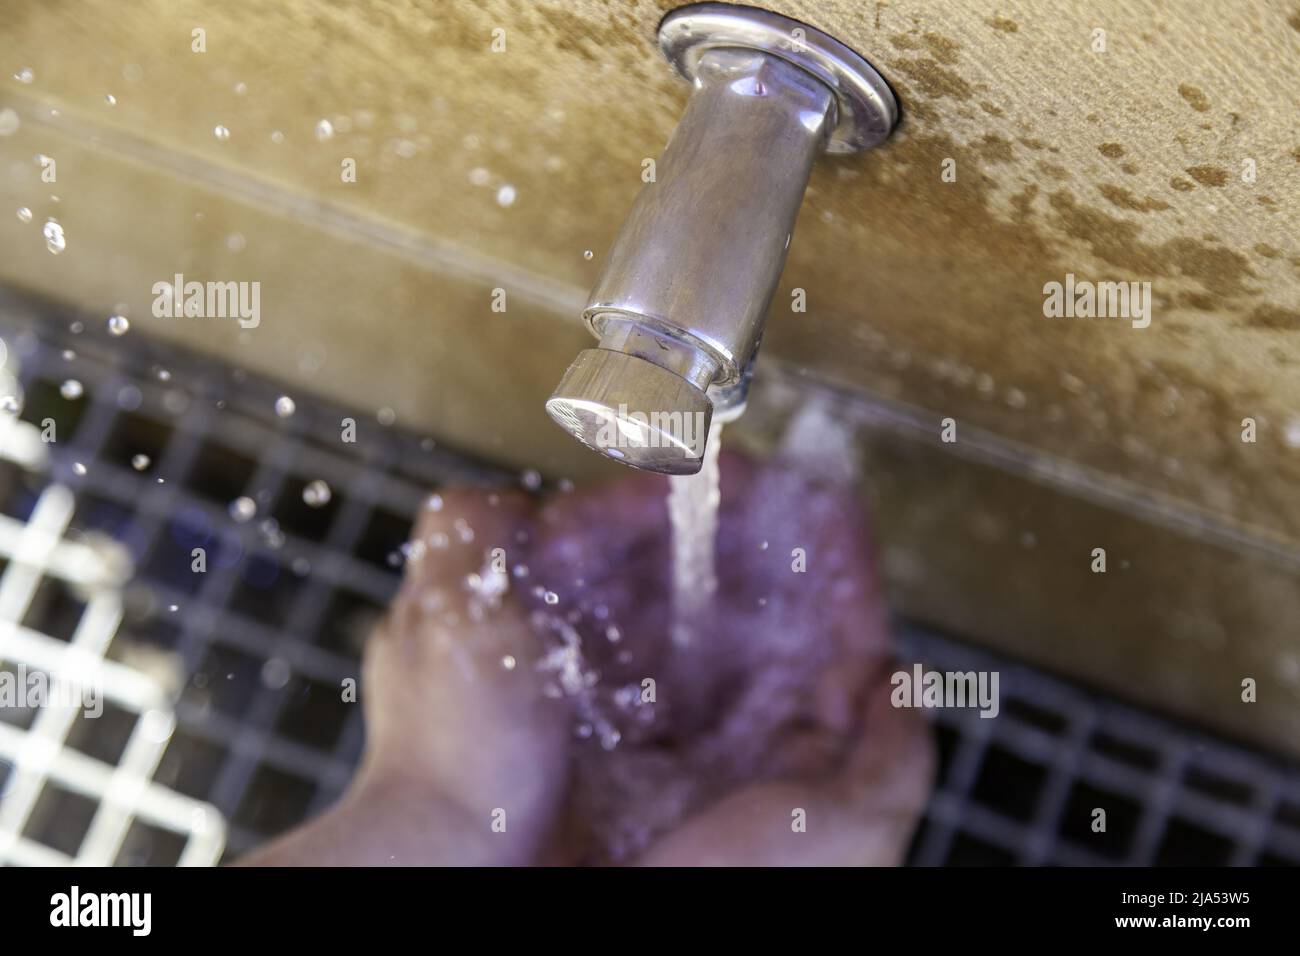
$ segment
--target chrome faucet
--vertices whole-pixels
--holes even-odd
[[[560,425],[592,449],[636,467],[671,474],[692,474],[700,470],[711,422],[735,419],[743,411],[753,364],[814,161],[823,152],[851,154],[887,140],[897,121],[897,103],[887,84],[862,57],[812,27],[760,9],[705,2],[675,10],[662,20],[658,33],[662,53],[695,88],[650,182],[642,189],[608,254],[583,316],[599,343],[578,355],[547,402],[548,413]]]

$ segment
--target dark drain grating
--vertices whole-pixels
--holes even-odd
[[[49,475],[77,493],[73,529],[103,532],[126,545],[138,569],[110,658],[161,655],[174,664],[177,725],[153,778],[173,791],[214,805],[229,823],[225,860],[232,859],[328,805],[341,794],[360,755],[361,709],[340,701],[340,681],[359,677],[360,643],[398,585],[397,554],[414,511],[429,490],[450,482],[506,484],[517,478],[356,414],[297,396],[296,414],[281,420],[273,413],[278,390],[269,383],[133,336],[128,349],[94,329],[63,332],[75,319],[33,325],[30,305],[0,292],[0,337],[20,359],[27,421],[53,417],[59,429]],[[944,670],[999,671],[1002,714],[989,721],[973,710],[933,711],[940,754],[939,782],[910,853],[916,864],[1300,864],[1300,769],[1195,732],[909,624],[901,628],[902,657]],[[27,835],[72,856],[93,810],[82,797],[50,787],[29,818]],[[177,836],[135,821],[122,841],[118,864],[172,864],[181,854]],[[26,521],[47,478],[0,461],[0,512]],[[30,626],[58,635],[76,624],[76,611],[56,589],[32,605]],[[72,731],[67,744],[111,764],[119,744],[109,718]],[[345,415],[357,419],[358,443],[323,445],[312,434],[327,434]],[[332,489],[327,508],[304,507],[304,485],[319,478]],[[257,502],[257,516],[238,523],[228,508],[241,495]],[[71,402],[58,389],[68,377],[81,381],[85,394]],[[207,574],[189,573],[194,547],[207,550]],[[1096,807],[1107,810],[1106,833],[1091,831]],[[151,459],[142,472],[131,465],[138,453]],[[0,760],[0,796],[11,769]]]
[[[1300,797],[1300,768],[1148,714],[988,652],[957,643],[915,626],[901,627],[901,656],[940,670],[1000,672],[1000,716],[986,720],[975,709],[932,710],[940,755],[937,788],[912,848],[911,862],[924,865],[1043,864],[1074,865],[1300,865],[1300,821],[1292,815]],[[1105,809],[1105,832],[1093,832],[1094,810]]]

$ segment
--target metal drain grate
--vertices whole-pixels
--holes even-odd
[[[344,790],[359,756],[362,739],[360,708],[340,701],[340,681],[357,676],[361,642],[398,585],[398,552],[417,506],[430,489],[449,482],[511,484],[516,478],[357,415],[357,443],[324,442],[349,412],[297,396],[296,414],[278,419],[274,385],[135,337],[128,348],[70,317],[35,325],[30,303],[0,291],[0,336],[20,360],[27,422],[57,421],[50,475],[0,462],[0,512],[25,523],[52,479],[75,491],[74,530],[106,533],[127,548],[138,570],[107,657],[170,675],[177,724],[152,778],[160,785],[217,808],[228,823],[226,860],[236,857],[328,805]],[[901,656],[943,670],[998,670],[1003,708],[998,720],[983,720],[973,710],[935,711],[941,777],[910,855],[917,864],[1109,863],[1292,864],[1300,862],[1300,770],[1281,761],[1197,734],[993,655],[904,625]],[[116,861],[166,865],[180,858],[176,839],[157,833],[132,836]],[[95,808],[51,803],[44,815],[49,843],[76,843]],[[52,634],[66,633],[69,595],[51,586],[34,599],[29,624]],[[108,713],[76,743],[111,763],[120,758],[113,715]],[[321,509],[304,505],[303,488],[316,479],[329,484],[331,500]],[[237,522],[228,506],[243,495],[257,504],[253,518]],[[1107,808],[1107,833],[1090,832],[1092,807]],[[69,401],[59,391],[69,377],[83,384],[83,396]],[[194,547],[206,549],[207,573],[189,572]],[[7,767],[0,758],[0,807],[4,805]],[[150,464],[138,471],[131,460],[143,453]]]
[[[17,361],[25,398],[20,418],[35,425],[52,418],[57,428],[49,475],[0,464],[0,512],[25,523],[51,479],[75,491],[72,532],[107,534],[125,545],[137,570],[136,584],[125,593],[123,620],[106,656],[174,675],[176,729],[153,777],[157,783],[215,806],[228,822],[226,860],[236,857],[334,801],[350,778],[362,744],[361,709],[341,701],[340,681],[359,677],[360,643],[398,585],[397,554],[420,500],[444,482],[496,484],[512,478],[357,415],[357,443],[327,445],[312,435],[336,433],[345,411],[302,401],[292,417],[281,420],[274,411],[278,393],[271,385],[135,338],[129,348],[71,317],[54,327],[21,320],[32,308],[14,297],[0,297],[0,335]],[[71,596],[50,586],[34,603],[28,624],[59,635]],[[178,862],[173,841],[136,841],[129,863],[165,864]],[[326,481],[332,493],[326,507],[310,508],[302,500],[306,483]],[[93,807],[52,807],[63,829],[78,829]],[[255,501],[257,514],[242,523],[231,514],[230,503],[243,495]],[[191,573],[193,548],[205,548],[207,572]],[[82,395],[70,401],[59,390],[69,378],[80,382]],[[0,764],[0,804],[5,797],[7,768]],[[150,459],[142,472],[132,465],[137,454]],[[108,713],[94,733],[110,734]],[[79,836],[63,833],[54,837],[74,845]]]
[[[908,625],[900,633],[901,656],[940,670],[1000,672],[1001,712],[996,719],[981,719],[975,709],[933,710],[940,757],[938,784],[912,848],[911,862],[923,865],[1300,865],[1300,768],[1186,728],[1086,691],[1038,671]],[[1106,810],[1106,832],[1092,832],[1093,808]]]

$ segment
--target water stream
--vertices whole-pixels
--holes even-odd
[[[696,475],[670,477],[667,504],[671,527],[674,612],[673,638],[679,645],[691,642],[693,629],[716,591],[715,547],[720,496],[719,464],[722,424],[715,420],[710,427],[702,468]]]

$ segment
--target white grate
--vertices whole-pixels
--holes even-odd
[[[225,840],[225,822],[215,807],[163,788],[151,779],[177,724],[167,694],[155,678],[104,657],[123,617],[121,586],[129,576],[129,560],[123,547],[109,541],[93,545],[64,538],[76,506],[73,492],[62,484],[45,485],[27,522],[0,514],[0,556],[5,562],[0,579],[0,660],[17,687],[26,688],[29,673],[47,675],[43,686],[61,691],[46,694],[28,727],[0,720],[0,761],[10,766],[0,794],[0,864],[41,865],[109,865],[115,861],[131,826],[136,820],[183,837],[180,865],[211,865],[219,859]],[[52,848],[26,832],[43,793],[50,785],[93,802],[93,817],[73,854]],[[110,703],[135,721],[117,764],[109,764],[81,753],[68,744],[68,736],[85,701],[98,699]],[[23,625],[41,583],[51,579],[87,597],[70,642]],[[43,463],[38,429],[5,413],[0,420],[0,457],[31,469]]]

